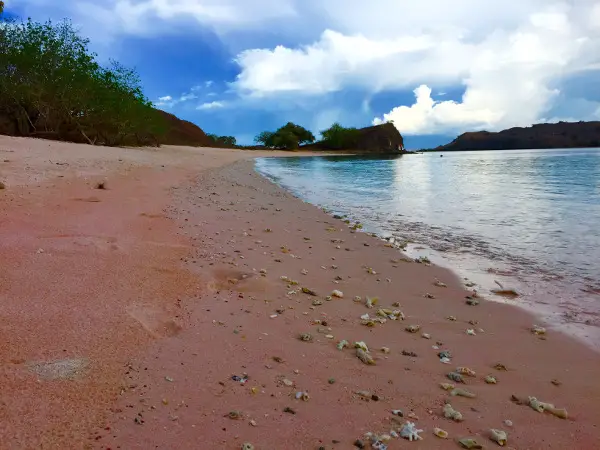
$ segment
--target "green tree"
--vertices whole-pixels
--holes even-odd
[[[322,143],[327,147],[333,149],[338,149],[351,148],[355,146],[360,135],[360,131],[354,127],[348,128],[342,126],[338,123],[334,123],[331,127],[321,132],[322,138]]]
[[[308,130],[300,126],[290,122],[273,132],[264,131],[255,137],[255,142],[270,148],[286,149],[291,150],[297,149],[300,145],[308,143],[314,142],[315,138],[313,134]]]
[[[232,136],[219,136],[215,134],[207,134],[208,137],[212,139],[215,143],[215,144],[224,146],[229,147],[235,147],[237,144],[236,138]]]
[[[19,23],[14,21],[8,26],[0,26],[0,113],[15,121],[18,134],[48,137],[107,145],[139,145],[158,144],[166,129],[162,119],[142,93],[140,80],[136,72],[113,61],[106,67],[101,66],[95,61],[96,55],[88,50],[89,41],[81,37],[68,21],[39,23],[30,20]]]
[[[275,133],[273,132],[264,131],[260,133],[254,138],[254,143],[265,145],[263,146],[271,148],[275,146],[274,143],[274,139]]]

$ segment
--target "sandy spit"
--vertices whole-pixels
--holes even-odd
[[[551,328],[542,338],[530,332],[537,319],[516,308],[480,299],[479,306],[465,304],[468,293],[451,273],[436,267],[402,261],[402,254],[375,238],[351,230],[342,222],[295,198],[256,174],[249,159],[261,153],[176,147],[158,149],[107,149],[37,140],[0,137],[0,180],[6,184],[0,200],[0,448],[238,449],[247,441],[257,449],[348,449],[367,432],[388,433],[411,415],[424,440],[410,443],[393,437],[388,448],[443,449],[459,448],[456,438],[473,437],[490,449],[489,428],[508,431],[508,449],[595,448],[599,435],[600,364],[595,353]],[[366,327],[359,316],[378,312],[352,299],[378,296],[381,307],[401,310],[406,318]],[[460,365],[476,371],[462,387],[476,394],[476,398],[452,397],[438,386]],[[510,395],[535,397],[569,411],[567,421],[513,402]],[[335,345],[341,340],[366,342],[376,365],[363,365],[352,348],[338,350]],[[447,400],[465,419],[459,423],[444,418],[441,410]],[[448,430],[449,440],[441,440],[431,433],[435,426]],[[451,364],[443,364],[437,355],[445,349],[451,353]],[[495,375],[499,384],[485,384],[485,375]],[[335,290],[343,291],[343,298],[326,299]],[[295,399],[296,392],[307,392],[309,401]],[[421,325],[418,333],[404,331],[408,325]],[[311,333],[310,343],[297,339],[301,333]],[[404,419],[390,414],[394,409],[403,410]],[[358,392],[367,390],[373,397],[365,400]],[[495,364],[504,364],[508,371],[497,371]],[[298,292],[304,286],[317,296]],[[104,180],[106,189],[95,189]]]

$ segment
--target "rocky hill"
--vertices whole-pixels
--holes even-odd
[[[450,143],[436,148],[435,151],[475,150],[529,149],[558,148],[573,148],[600,147],[600,122],[562,122],[546,124],[536,124],[530,127],[523,128],[519,127],[512,128],[498,132],[468,132],[461,135]]]
[[[214,147],[215,143],[209,138],[203,130],[193,123],[178,118],[174,115],[161,110],[156,110],[163,121],[165,131],[164,135],[159,138],[159,144],[188,146],[193,146]],[[60,134],[56,133],[35,131],[28,123],[24,123],[15,119],[11,116],[7,114],[3,114],[0,107],[0,135],[43,138],[53,140],[59,140],[80,143],[87,143],[84,137],[75,129],[67,126],[62,128]]]
[[[366,153],[386,154],[395,153],[404,153],[405,149],[402,135],[392,123],[384,124],[362,128],[357,131],[357,136],[353,140],[352,145],[346,147],[342,150],[351,152]],[[334,151],[339,149],[330,147],[326,142],[321,141],[301,147],[304,150],[323,150]]]

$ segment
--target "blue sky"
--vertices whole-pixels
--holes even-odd
[[[147,96],[161,108],[197,124],[207,132],[234,136],[242,143],[249,144],[258,132],[276,128],[290,120],[317,132],[338,121],[347,126],[360,127],[391,120],[402,133],[409,148],[430,147],[450,141],[462,132],[484,129],[492,131],[544,121],[569,120],[600,120],[600,4],[594,0],[561,1],[545,0],[521,0],[517,3],[498,0],[421,0],[417,2],[405,0],[223,0],[107,0],[100,2],[81,0],[7,0],[7,13],[38,20],[70,18],[90,40],[101,61],[113,58],[138,69]]]

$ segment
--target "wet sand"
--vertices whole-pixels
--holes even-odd
[[[510,449],[594,448],[600,435],[600,396],[598,355],[570,338],[549,328],[544,340],[529,331],[537,319],[517,308],[483,300],[476,307],[465,304],[466,291],[448,270],[404,261],[401,253],[365,233],[353,232],[342,222],[297,199],[256,174],[249,159],[261,153],[175,147],[139,150],[111,149],[0,137],[0,178],[8,187],[0,192],[0,264],[1,338],[0,448],[238,449],[246,441],[261,449],[347,449],[366,432],[389,433],[412,414],[424,440],[413,443],[392,438],[388,448],[459,449],[456,438],[473,437],[490,449],[497,445],[487,438],[490,427],[508,431]],[[356,296],[378,296],[382,307],[402,310],[407,319],[366,327],[359,316],[378,311],[352,300]],[[468,366],[478,373],[462,387],[476,394],[476,398],[452,397],[438,386],[458,366]],[[567,421],[510,401],[511,395],[536,397],[570,411]],[[337,350],[340,339],[367,342],[376,365],[363,365],[352,348]],[[464,422],[456,423],[442,417],[445,400],[464,415]],[[451,437],[444,441],[431,434],[434,426],[447,430]],[[440,363],[437,352],[450,350],[451,364]],[[362,399],[356,391],[369,391],[378,401]],[[499,384],[486,385],[483,376],[496,375]],[[293,398],[297,391],[309,392],[307,402]],[[344,298],[325,299],[335,289],[343,292]],[[404,328],[417,323],[422,329],[411,335]],[[298,292],[301,286],[315,291],[317,297]],[[300,333],[311,333],[312,342],[298,340]],[[391,415],[391,409],[402,409],[405,419]],[[497,362],[506,365],[508,372],[492,368]],[[240,411],[239,419],[228,418],[230,411]],[[245,384],[231,378],[247,374]],[[299,281],[289,286],[280,276]],[[107,190],[94,189],[104,179]],[[434,286],[437,279],[448,287]],[[465,334],[472,327],[476,336]]]

